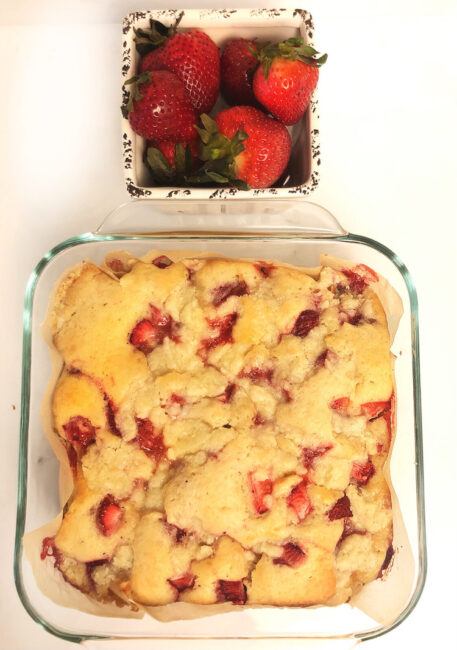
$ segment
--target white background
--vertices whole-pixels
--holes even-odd
[[[456,588],[456,383],[456,144],[456,5],[449,0],[311,1],[302,5],[314,15],[317,47],[330,54],[321,74],[319,91],[322,153],[321,184],[312,199],[330,209],[348,230],[376,239],[394,250],[410,269],[419,292],[429,573],[424,593],[413,614],[395,631],[368,644],[369,648],[455,648]],[[2,94],[0,105],[0,166],[1,240],[0,271],[2,296],[1,337],[1,392],[0,545],[3,570],[0,588],[1,649],[24,649],[72,647],[40,629],[24,611],[14,588],[12,564],[16,500],[19,427],[22,307],[26,279],[41,256],[61,239],[96,228],[107,212],[128,198],[123,183],[120,138],[119,86],[121,23],[123,15],[134,9],[153,8],[153,4],[123,0],[0,0],[0,50]],[[277,3],[232,2],[230,6],[273,6]],[[180,3],[182,7],[219,6],[212,2]]]

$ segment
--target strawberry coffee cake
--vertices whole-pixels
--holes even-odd
[[[339,271],[325,266],[307,271],[278,263],[212,257],[171,259],[164,254],[139,260],[124,253],[108,258],[103,268],[84,261],[60,283],[51,312],[53,342],[64,363],[52,397],[54,429],[67,451],[75,486],[56,535],[43,540],[42,559],[53,563],[67,581],[97,600],[159,605],[180,601],[202,604],[225,602],[282,606],[334,605],[346,602],[364,584],[380,576],[392,557],[392,521],[390,493],[383,472],[392,434],[393,382],[389,335],[385,313],[373,287],[379,278],[368,267],[351,265]]]

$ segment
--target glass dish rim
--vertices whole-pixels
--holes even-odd
[[[44,619],[35,611],[24,588],[21,569],[22,547],[22,538],[24,534],[27,497],[28,438],[30,406],[31,366],[31,327],[34,296],[39,279],[46,266],[62,251],[82,244],[111,241],[152,240],[167,237],[189,239],[204,238],[231,239],[285,239],[329,240],[360,244],[373,248],[389,259],[399,271],[406,285],[411,308],[412,368],[414,395],[414,418],[418,536],[418,574],[414,590],[407,605],[394,622],[386,627],[375,628],[366,632],[349,634],[336,637],[300,636],[273,636],[269,635],[229,637],[184,636],[179,638],[183,640],[250,639],[286,639],[351,638],[358,640],[366,640],[384,635],[394,629],[406,619],[416,606],[424,588],[427,570],[422,421],[418,309],[417,292],[410,272],[402,261],[392,250],[373,239],[351,233],[337,236],[275,233],[245,232],[231,233],[182,231],[170,233],[160,232],[148,234],[100,234],[89,232],[66,239],[49,250],[36,265],[27,282],[24,301],[23,323],[21,396],[20,431],[18,465],[18,491],[14,559],[14,578],[17,592],[23,606],[32,619],[48,632],[61,639],[77,643],[89,640],[98,640],[118,638],[103,634],[74,634],[59,629]],[[162,640],[178,638],[173,636],[160,636]],[[154,638],[146,635],[137,638]]]

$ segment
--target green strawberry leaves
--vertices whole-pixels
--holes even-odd
[[[129,85],[133,86],[132,87],[131,91],[127,93],[127,98],[121,107],[122,115],[123,113],[124,118],[128,118],[128,114],[133,110],[133,102],[142,98],[143,96],[139,90],[139,86],[144,83],[147,83],[151,80],[149,71],[145,71],[137,75],[133,76],[124,83],[124,87]]]
[[[244,141],[249,137],[244,131],[238,130],[231,140],[220,132],[216,122],[206,114],[200,116],[201,124],[195,127],[200,137],[198,152],[199,158],[202,164],[199,168],[193,171],[193,159],[190,146],[179,143],[175,144],[174,163],[174,168],[168,161],[161,151],[152,145],[148,147],[145,156],[145,162],[150,170],[155,182],[159,185],[188,186],[212,185],[215,183],[237,188],[243,190],[248,190],[249,186],[243,181],[237,178],[234,163],[235,157],[245,149]]]
[[[151,19],[149,21],[149,29],[138,28],[134,28],[135,35],[134,39],[138,53],[142,56],[159,47],[165,43],[167,39],[175,34],[184,12],[181,12],[172,26],[168,27],[159,21]]]
[[[265,79],[268,78],[269,72],[274,59],[279,58],[292,61],[299,60],[308,65],[315,67],[319,67],[327,61],[328,55],[324,54],[318,57],[319,52],[315,50],[312,46],[306,45],[302,37],[292,37],[278,44],[268,44],[263,47],[256,56],[262,65]]]
[[[191,149],[189,145],[184,146],[182,143],[176,143],[174,153],[174,168],[169,162],[162,152],[157,148],[153,146],[149,146],[146,152],[145,161],[151,172],[154,179],[158,185],[183,185],[187,184],[186,180],[192,172],[193,160]]]

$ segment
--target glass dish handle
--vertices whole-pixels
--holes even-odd
[[[326,209],[318,205],[307,201],[293,200],[216,201],[212,200],[201,201],[185,200],[172,202],[142,199],[130,201],[113,210],[96,230],[94,235],[153,235],[159,233],[188,233],[195,232],[264,235],[294,235],[302,237],[327,237],[334,238],[348,234],[334,216]]]

